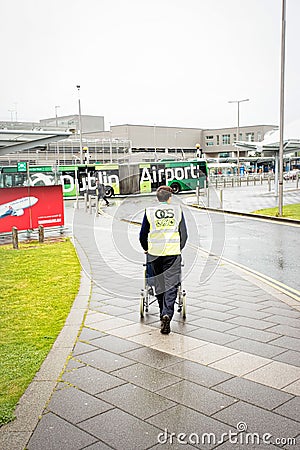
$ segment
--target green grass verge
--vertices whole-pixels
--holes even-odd
[[[294,204],[290,205],[287,205],[283,206],[283,217],[288,218],[290,218],[300,220],[300,204]],[[275,208],[263,209],[254,211],[253,214],[259,214],[271,216],[278,216],[278,209],[277,207]]]
[[[71,242],[67,239],[62,241],[53,242],[21,244],[19,250],[12,250],[11,246],[0,246],[0,401],[0,425],[13,420],[15,406],[41,365],[62,328],[78,291],[80,282],[80,265],[74,248]]]

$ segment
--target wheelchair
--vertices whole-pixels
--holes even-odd
[[[152,277],[153,276],[152,272],[151,263],[147,262],[143,264],[144,270],[144,286],[141,290],[140,301],[140,315],[141,319],[145,317],[145,313],[149,312],[149,306],[157,301],[155,294],[155,289]],[[177,313],[182,313],[182,318],[186,320],[186,291],[182,287],[182,283],[180,283],[178,287],[177,296],[176,302],[174,303],[178,305]],[[180,266],[184,266],[183,262]]]

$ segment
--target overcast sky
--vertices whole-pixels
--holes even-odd
[[[249,102],[240,105],[240,125],[279,124],[281,17],[282,0],[25,0],[1,0],[1,25],[0,120],[15,120],[34,121],[55,116],[55,106],[59,105],[58,114],[63,115],[78,113],[78,100],[77,83],[81,86],[81,98],[82,114],[104,115],[106,126],[128,123],[135,124],[209,128],[237,126],[237,106],[227,101],[249,98]],[[299,54],[300,32],[300,0],[287,0],[286,37],[286,98],[285,123],[300,119],[300,59]]]

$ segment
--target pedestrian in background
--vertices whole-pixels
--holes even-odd
[[[106,196],[105,187],[103,183],[100,183],[98,179],[96,181],[96,193],[98,197],[98,204],[102,198],[105,202],[107,207],[108,205],[109,207],[109,203]]]
[[[180,205],[171,205],[172,193],[172,189],[167,186],[160,186],[156,193],[158,205],[146,208],[141,228],[139,237],[141,245],[145,252],[148,256],[148,260],[151,264],[154,276],[155,291],[159,306],[161,321],[161,333],[165,334],[169,334],[171,330],[170,325],[174,312],[174,307],[177,296],[178,287],[181,282],[181,252],[185,245],[187,240],[187,230],[184,216]]]

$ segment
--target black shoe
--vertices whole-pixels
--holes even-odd
[[[170,327],[170,319],[168,315],[164,315],[162,318],[161,331],[162,334],[169,334],[171,330]]]

